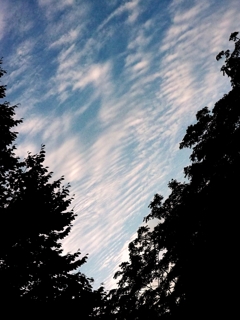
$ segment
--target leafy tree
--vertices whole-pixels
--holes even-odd
[[[30,154],[22,161],[13,153],[17,146],[13,145],[18,133],[11,130],[23,120],[14,120],[16,106],[10,106],[8,102],[2,102],[0,106],[0,131],[1,135],[0,148],[0,209],[1,229],[0,238],[1,242],[0,253],[0,301],[23,302],[35,301],[40,302],[71,302],[71,305],[81,309],[81,315],[85,318],[96,315],[98,306],[103,294],[103,287],[94,292],[91,284],[93,280],[81,273],[79,269],[86,261],[88,257],[79,258],[80,252],[63,254],[61,240],[69,234],[75,215],[73,210],[69,209],[72,199],[69,195],[69,185],[62,186],[63,177],[52,182],[52,173],[44,166],[45,152],[43,145],[37,155]],[[0,99],[5,97],[6,86],[0,85]],[[6,72],[0,67],[0,78]]]
[[[168,184],[171,192],[165,201],[162,196],[156,194],[150,205],[151,213],[145,218],[145,222],[155,218],[160,221],[152,231],[146,225],[138,230],[138,237],[129,244],[129,262],[122,263],[119,271],[115,274],[116,278],[120,277],[118,288],[111,292],[109,298],[112,305],[107,312],[115,319],[194,319],[226,317],[231,318],[230,313],[236,310],[233,293],[237,286],[238,271],[237,256],[239,240],[238,227],[240,165],[240,90],[240,41],[236,32],[230,35],[230,40],[235,41],[235,48],[233,52],[223,51],[217,56],[217,60],[225,56],[225,65],[220,69],[229,76],[232,84],[232,90],[216,103],[212,111],[205,107],[196,114],[197,123],[190,125],[180,145],[180,149],[185,148],[191,148],[190,165],[183,169],[189,181],[183,183],[173,180]]]
[[[217,55],[216,59],[219,60],[224,56],[225,56],[226,60],[225,59],[225,64],[222,66],[221,71],[223,71],[223,75],[227,74],[231,79],[231,83],[233,87],[240,86],[240,40],[237,36],[239,32],[235,32],[230,35],[229,41],[234,41],[235,43],[235,48],[233,52],[231,54],[230,50],[222,51]]]

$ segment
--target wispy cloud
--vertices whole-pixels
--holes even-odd
[[[38,2],[39,6],[43,8],[45,10],[45,14],[48,19],[50,19],[60,11],[62,11],[67,8],[71,7],[77,2],[74,0],[38,0]]]
[[[119,263],[127,257],[127,244],[135,237],[137,228],[148,211],[147,207],[155,192],[167,194],[167,181],[174,177],[182,178],[182,167],[187,164],[187,159],[179,154],[178,145],[188,125],[193,122],[196,111],[206,105],[212,106],[229,87],[227,78],[220,80],[219,65],[215,60],[216,53],[229,47],[228,38],[230,33],[236,30],[240,18],[238,1],[194,1],[187,5],[185,1],[171,1],[168,6],[155,1],[154,9],[149,1],[145,2],[134,0],[107,4],[106,15],[98,4],[84,1],[70,1],[38,0],[36,21],[23,12],[24,18],[34,31],[25,31],[21,37],[16,37],[17,25],[12,33],[14,40],[9,49],[8,68],[9,95],[12,102],[21,102],[18,115],[25,118],[24,122],[19,128],[19,154],[24,157],[27,151],[38,152],[41,143],[46,144],[46,163],[58,178],[64,173],[66,181],[71,182],[71,190],[75,195],[74,205],[77,216],[72,233],[64,242],[65,251],[71,251],[81,248],[82,252],[90,254],[89,261],[84,268],[89,276],[95,277],[98,283],[104,280],[110,288],[114,283],[111,278]],[[5,32],[4,25],[0,25],[0,31]]]
[[[6,19],[8,10],[6,2],[4,2],[1,4],[0,19],[0,41],[4,36],[5,34],[5,30],[7,23]]]
[[[138,9],[139,0],[131,0],[126,2],[120,6],[107,17],[101,24],[98,28],[98,30],[100,30],[104,28],[112,19],[121,15],[126,12],[128,13],[128,15],[127,22],[131,22],[129,23],[135,22],[139,14],[139,7]]]
[[[51,44],[50,43],[50,48],[52,47],[56,47],[66,45],[68,45],[72,43],[79,38],[79,33],[81,29],[79,27],[75,29],[71,29],[68,33],[61,36],[60,37],[59,39],[55,41]]]

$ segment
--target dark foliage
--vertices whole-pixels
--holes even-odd
[[[205,107],[196,114],[197,123],[189,126],[179,148],[191,148],[190,165],[183,169],[188,180],[184,184],[173,179],[169,184],[171,192],[165,201],[162,196],[156,194],[150,205],[151,213],[146,217],[145,221],[156,218],[159,222],[152,231],[146,225],[138,230],[138,237],[129,244],[129,250],[130,260],[121,264],[120,269],[115,275],[119,280],[117,289],[110,292],[108,297],[110,302],[105,311],[109,318],[116,319],[216,319],[221,317],[231,318],[231,312],[236,311],[236,300],[234,296],[237,288],[238,268],[238,251],[239,237],[238,228],[240,165],[240,62],[240,41],[235,31],[229,39],[235,41],[235,48],[233,52],[223,51],[217,56],[217,60],[225,56],[225,64],[221,70],[229,76],[232,84],[232,90],[216,103],[212,111]]]
[[[0,240],[1,244],[0,251],[0,296],[1,302],[17,302],[26,303],[31,301],[50,303],[71,302],[71,313],[80,309],[82,318],[95,317],[98,313],[99,306],[103,292],[103,287],[94,292],[91,284],[93,280],[87,277],[78,270],[86,261],[88,257],[79,258],[80,252],[64,254],[63,252],[61,240],[69,234],[75,215],[73,210],[69,209],[72,199],[69,195],[69,185],[62,186],[63,177],[52,182],[52,173],[44,166],[45,152],[43,145],[38,155],[29,154],[22,162],[14,153],[15,145],[13,144],[18,134],[11,130],[23,120],[14,120],[16,106],[12,106],[7,102],[2,102],[0,106],[0,217],[1,225]],[[0,85],[0,99],[5,97],[6,86]],[[0,78],[5,72],[1,67],[2,62],[0,59]]]

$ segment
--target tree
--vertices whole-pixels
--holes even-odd
[[[120,277],[117,288],[112,294],[113,307],[109,312],[116,319],[186,319],[194,319],[226,317],[231,318],[230,312],[236,311],[236,307],[233,294],[237,288],[238,268],[236,262],[239,242],[238,227],[240,163],[240,93],[239,89],[240,81],[240,42],[235,31],[229,38],[235,42],[235,48],[233,52],[223,51],[217,56],[217,60],[225,55],[225,64],[221,70],[229,75],[233,89],[216,103],[212,111],[205,107],[196,114],[197,123],[190,125],[180,145],[180,149],[185,148],[192,148],[192,153],[190,157],[191,163],[184,170],[187,181],[183,183],[173,180],[168,184],[171,192],[165,201],[162,196],[156,194],[150,205],[151,212],[145,219],[145,223],[154,218],[160,221],[152,231],[147,227],[141,227],[138,231],[138,236],[129,246],[129,261],[120,265],[121,270],[116,273],[114,277]]]
[[[13,144],[18,134],[12,131],[13,127],[18,125],[22,120],[14,120],[16,106],[10,106],[8,102],[0,103],[0,131],[1,135],[0,148],[0,209],[1,229],[0,238],[1,242],[0,255],[0,295],[1,301],[21,302],[22,303],[32,301],[51,303],[60,301],[71,302],[71,305],[81,309],[81,315],[86,318],[94,314],[102,294],[102,288],[94,292],[91,284],[93,280],[80,273],[79,268],[87,261],[87,255],[79,259],[80,251],[64,254],[61,241],[69,234],[75,215],[73,210],[69,209],[72,199],[69,194],[69,185],[62,186],[63,178],[51,182],[52,174],[44,165],[45,155],[44,145],[36,156],[29,153],[27,157],[22,161],[13,153],[16,148]],[[0,99],[5,97],[6,86],[0,85]],[[0,67],[0,78],[6,72]]]
[[[233,87],[240,86],[240,40],[237,36],[239,32],[235,32],[230,35],[229,41],[234,41],[235,43],[235,47],[234,51],[230,54],[230,50],[222,51],[216,56],[216,60],[220,60],[224,55],[226,59],[225,64],[222,66],[221,71],[223,71],[223,75],[227,74],[231,79],[231,83]]]
[[[6,205],[8,197],[8,193],[9,189],[6,184],[7,184],[7,177],[10,171],[14,169],[18,166],[18,159],[15,157],[14,150],[16,148],[13,143],[17,136],[17,132],[12,132],[11,129],[23,121],[14,119],[15,111],[16,106],[10,106],[9,102],[5,102],[0,104],[0,137],[1,135],[0,144],[0,209],[2,205]],[[5,98],[6,86],[0,84],[0,99]],[[1,67],[2,61],[0,58],[0,79],[6,72]]]

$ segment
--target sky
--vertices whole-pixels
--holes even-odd
[[[149,214],[148,206],[156,193],[168,196],[168,182],[172,179],[184,180],[183,169],[189,162],[190,150],[179,150],[179,145],[189,124],[194,123],[196,112],[207,105],[210,109],[230,88],[229,79],[219,72],[224,61],[216,62],[216,56],[221,50],[232,49],[234,44],[228,40],[231,33],[240,29],[240,4],[239,0],[87,0],[0,0],[0,57],[4,57],[2,67],[8,72],[1,81],[7,85],[7,100],[12,104],[19,104],[16,118],[24,118],[23,123],[18,127],[17,152],[20,157],[27,157],[27,152],[38,153],[42,144],[46,145],[46,163],[56,179],[64,175],[65,183],[69,182],[74,200],[72,204],[77,215],[72,231],[63,243],[65,252],[73,252],[80,248],[83,255],[89,254],[88,262],[80,269],[88,276],[94,278],[96,289],[102,282],[108,290],[116,285],[113,276],[121,262],[126,261],[128,244],[135,238],[137,229],[141,226],[144,216]]]

